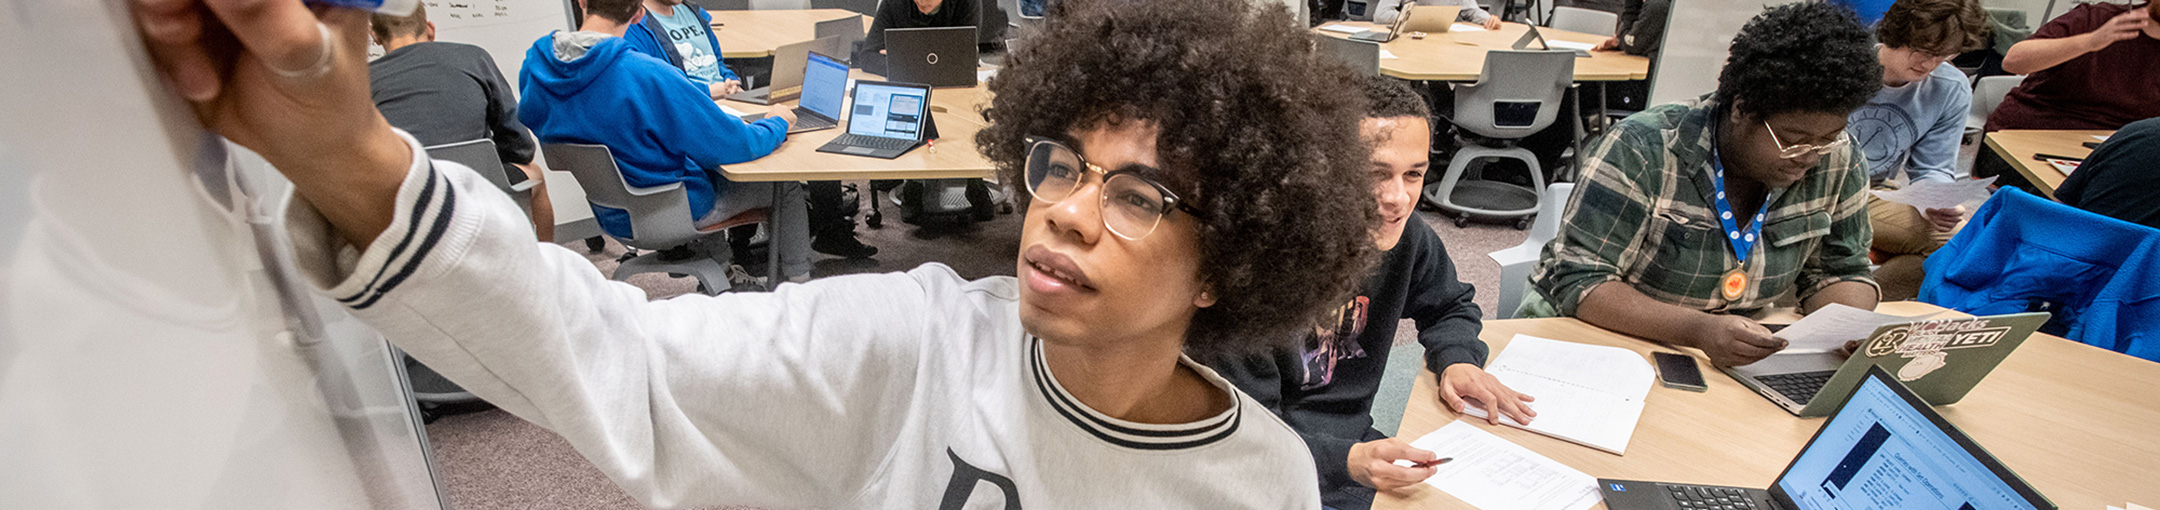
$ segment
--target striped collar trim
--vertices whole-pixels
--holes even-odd
[[[1143,424],[1110,417],[1089,408],[1067,392],[1055,379],[1047,366],[1041,339],[1029,336],[1029,346],[1031,374],[1041,395],[1055,412],[1082,430],[1103,441],[1121,447],[1144,450],[1175,450],[1197,448],[1218,442],[1231,436],[1240,426],[1242,405],[1236,394],[1231,394],[1233,404],[1230,409],[1212,417],[1195,422],[1179,424]],[[1211,379],[1209,383],[1223,389],[1222,383]],[[1180,357],[1180,363],[1190,364],[1189,360]]]

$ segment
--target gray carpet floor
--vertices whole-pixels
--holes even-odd
[[[584,460],[559,436],[498,410],[448,416],[426,426],[436,462],[455,507],[462,510],[561,509],[635,509],[642,508]],[[859,273],[904,271],[928,262],[946,263],[966,279],[1015,274],[1020,214],[1000,214],[992,221],[961,227],[920,227],[899,222],[896,208],[887,206],[884,229],[857,228],[862,240],[881,249],[880,255],[870,260],[819,259],[812,275],[820,277]],[[1427,210],[1418,215],[1442,237],[1462,279],[1480,289],[1476,301],[1489,319],[1496,299],[1490,289],[1497,284],[1499,267],[1485,254],[1521,243],[1526,234],[1506,225],[1473,225],[1457,229],[1448,218]],[[645,289],[652,298],[661,299],[695,291],[694,280],[649,274],[630,277],[629,283]],[[604,251],[587,254],[602,274],[611,274],[624,248],[610,240]],[[1414,341],[1413,328],[1403,328],[1397,343]],[[583,254],[584,244],[573,240],[564,244]]]

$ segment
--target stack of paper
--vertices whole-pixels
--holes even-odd
[[[1485,370],[1509,388],[1536,398],[1531,407],[1538,413],[1527,426],[1503,416],[1502,423],[1617,454],[1623,454],[1644,409],[1644,403],[1655,376],[1652,368],[1641,355],[1629,350],[1517,335],[1508,346]],[[1472,404],[1463,414],[1484,418],[1487,410]]]
[[[1898,189],[1871,191],[1875,196],[1888,201],[1910,205],[1920,209],[1948,209],[1963,204],[1984,201],[1989,195],[1987,188],[1996,180],[1995,175],[1984,179],[1969,179],[1946,181],[1927,179],[1918,180]]]
[[[1337,23],[1339,24],[1328,24],[1317,28],[1320,30],[1354,35],[1365,31],[1366,29],[1350,25]]]
[[[1549,39],[1545,41],[1548,46],[1554,48],[1588,51],[1594,49],[1596,45],[1591,43],[1583,43],[1570,41],[1552,40]]]
[[[1477,32],[1486,31],[1486,29],[1479,25],[1457,23],[1450,26],[1450,31],[1457,32]]]
[[[1480,509],[1557,510],[1582,510],[1601,502],[1601,496],[1594,477],[1535,453],[1465,422],[1456,421],[1412,442],[1412,446],[1452,460],[1436,467],[1436,472],[1424,482]]]
[[[1866,311],[1840,304],[1831,304],[1815,311],[1774,334],[1774,336],[1788,341],[1786,352],[1826,352],[1838,349],[1848,341],[1865,340],[1883,325],[1915,321],[1932,315],[1909,317]]]

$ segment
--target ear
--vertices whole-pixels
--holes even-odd
[[[1216,294],[1209,285],[1196,295],[1193,304],[1199,308],[1209,308],[1217,302]]]
[[[436,25],[431,21],[427,21],[424,34],[425,36],[425,41],[435,41],[437,37],[436,34]]]

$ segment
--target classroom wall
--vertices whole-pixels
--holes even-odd
[[[275,233],[285,186],[263,162],[233,151],[195,127],[191,116],[151,73],[123,0],[0,2],[0,97],[0,217],[0,508],[428,509],[442,507],[413,415],[381,338],[327,302],[295,287],[284,238]]]

